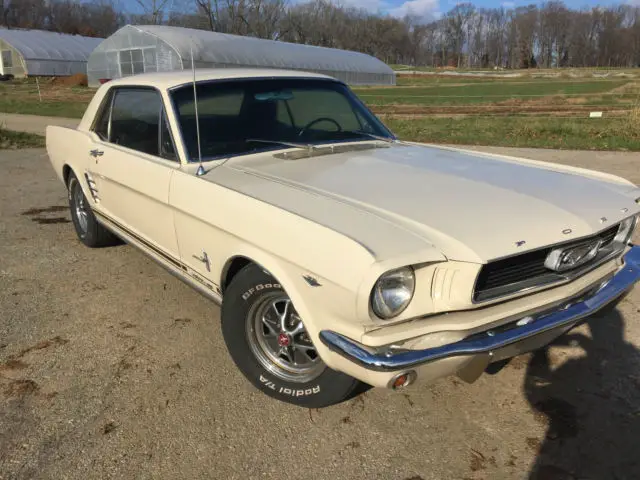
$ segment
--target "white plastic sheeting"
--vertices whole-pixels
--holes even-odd
[[[103,39],[64,34],[39,30],[8,29],[0,28],[0,46],[3,52],[10,52],[13,59],[9,60],[10,53],[2,53],[6,61],[1,64],[2,73],[11,73],[17,75],[25,75],[65,76],[80,73],[86,73],[86,65],[91,52],[101,43]]]
[[[193,51],[194,63],[198,68],[233,67],[280,68],[315,72],[330,75],[352,85],[395,85],[395,75],[394,71],[380,60],[362,53],[232,35],[214,32],[176,27],[151,25],[137,26],[127,25],[102,42],[91,55],[88,62],[89,85],[97,85],[101,79],[113,79],[138,73],[187,69],[191,68],[191,50]]]

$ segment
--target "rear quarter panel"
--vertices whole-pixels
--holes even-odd
[[[61,181],[64,181],[63,170],[65,165],[69,165],[79,178],[86,169],[89,157],[88,153],[92,144],[89,134],[75,129],[56,126],[47,126],[46,131],[46,149],[51,163],[56,174]],[[81,179],[81,184],[84,184]]]

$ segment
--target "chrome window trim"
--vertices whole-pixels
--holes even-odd
[[[102,136],[95,131],[99,122],[103,117],[108,108],[107,133],[107,137],[110,137],[111,112],[113,104],[114,93],[114,88],[110,88],[103,97],[90,126],[88,130],[97,135],[100,139],[104,141],[108,141],[108,138],[106,140],[102,138]]]

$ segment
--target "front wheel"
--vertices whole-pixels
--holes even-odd
[[[292,301],[278,282],[258,266],[253,264],[246,267],[236,275],[226,291],[222,309],[222,330],[225,342],[234,362],[251,383],[269,396],[290,403],[310,408],[319,408],[341,402],[352,396],[362,385],[358,380],[328,368],[319,356]]]

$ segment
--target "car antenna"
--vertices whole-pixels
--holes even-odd
[[[198,108],[196,82],[196,74],[193,51],[193,40],[191,37],[190,48],[191,64],[192,68],[193,80],[193,87],[194,103],[196,126],[196,130],[198,153],[198,158],[199,166],[196,172],[196,176],[201,176],[206,173],[204,168],[202,164],[202,157],[200,137],[199,119]]]

